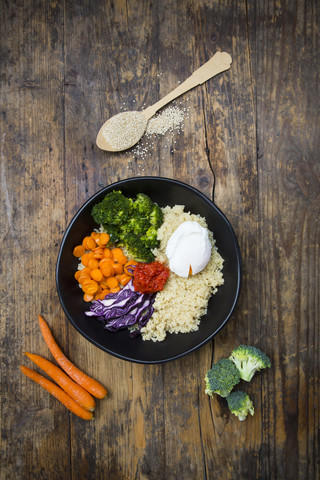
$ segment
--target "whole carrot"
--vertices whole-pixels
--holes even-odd
[[[52,382],[28,367],[20,366],[21,371],[29,378],[34,381],[40,385],[56,398],[73,413],[85,420],[91,420],[93,417],[93,413],[88,411],[84,409],[79,405],[63,390]]]
[[[42,334],[45,341],[52,354],[57,362],[61,367],[72,379],[97,398],[102,399],[106,397],[108,392],[105,387],[95,380],[87,375],[75,366],[64,354],[56,342],[49,327],[43,317],[39,314],[39,321]]]
[[[95,401],[91,394],[82,387],[75,382],[58,367],[51,362],[41,356],[25,352],[25,355],[44,371],[72,398],[83,408],[90,411],[94,411],[95,405]]]

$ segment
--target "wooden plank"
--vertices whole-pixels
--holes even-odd
[[[252,13],[254,39],[251,43],[255,67],[257,91],[256,98],[257,110],[259,193],[259,213],[262,235],[260,241],[260,263],[263,274],[261,285],[261,297],[263,301],[260,318],[265,347],[272,352],[274,368],[271,376],[264,377],[262,393],[266,401],[262,415],[263,427],[262,446],[270,454],[268,460],[263,455],[261,467],[265,477],[274,478],[317,478],[318,473],[316,460],[320,448],[311,424],[319,430],[319,367],[318,290],[319,243],[317,239],[319,232],[319,148],[318,119],[320,110],[318,81],[319,67],[316,58],[316,46],[319,41],[319,11],[315,3],[298,1],[271,5],[258,4]]]
[[[64,197],[63,103],[62,66],[63,8],[58,5],[30,1],[23,4],[16,2],[2,4],[1,37],[3,55],[1,96],[2,100],[1,167],[1,217],[4,221],[1,231],[1,242],[5,249],[1,278],[1,431],[1,478],[9,479],[24,478],[43,478],[60,479],[69,477],[69,412],[45,391],[21,374],[19,364],[31,365],[23,354],[25,350],[49,356],[37,324],[37,316],[40,311],[45,314],[58,316],[57,299],[55,291],[55,262],[59,244],[64,227],[65,209]],[[66,328],[60,327],[58,338],[66,345]]]
[[[76,182],[70,184],[67,193],[67,203],[74,206],[74,211],[92,194],[104,185],[109,184],[120,179],[141,174],[138,161],[132,161],[129,153],[113,155],[100,151],[94,146],[95,138],[101,125],[107,117],[125,108],[141,108],[148,91],[153,89],[152,77],[147,74],[151,64],[150,53],[153,45],[144,45],[144,35],[151,34],[152,22],[150,18],[153,9],[146,3],[136,2],[131,8],[120,1],[112,7],[110,3],[99,7],[99,14],[95,13],[96,6],[89,2],[78,5],[66,4],[66,21],[65,54],[67,76],[73,75],[77,78],[66,88],[66,149],[68,161],[66,165],[66,178],[77,178]],[[91,367],[90,373],[110,387],[110,397],[99,404],[95,422],[94,430],[78,424],[72,425],[72,469],[74,477],[78,478],[85,472],[99,478],[118,479],[120,474],[125,478],[131,478],[150,469],[149,463],[151,459],[154,474],[160,476],[163,469],[163,457],[158,452],[164,441],[162,425],[163,419],[162,403],[154,405],[158,391],[162,390],[162,368],[157,366],[145,367],[124,362],[107,355],[79,337],[73,330],[70,334],[70,346],[74,360],[79,363],[83,361]],[[144,163],[145,174],[154,174],[153,168]],[[85,446],[78,442],[76,438],[83,438]],[[92,452],[91,456],[82,455],[87,450]],[[140,20],[144,15],[143,30]],[[157,452],[155,456],[155,442],[157,442]],[[129,172],[129,160],[132,165]]]
[[[258,231],[258,209],[255,201],[257,190],[255,115],[253,96],[254,92],[254,82],[250,69],[250,57],[247,43],[246,8],[244,3],[236,4],[226,2],[219,6],[211,4],[198,9],[196,37],[202,51],[206,52],[211,45],[218,45],[223,50],[230,52],[233,59],[232,68],[216,82],[208,82],[203,89],[203,106],[208,160],[214,176],[214,201],[229,218],[237,236],[243,259],[243,272],[242,293],[235,314],[223,330],[218,334],[213,343],[213,353],[202,359],[197,370],[199,395],[198,411],[203,449],[204,476],[211,477],[234,478],[236,466],[241,458],[241,476],[248,478],[259,478],[259,474],[255,451],[259,448],[260,427],[259,422],[259,411],[262,407],[256,401],[259,397],[259,387],[252,386],[249,391],[256,404],[255,420],[250,418],[242,424],[229,412],[225,400],[217,397],[211,400],[203,393],[203,372],[210,367],[212,362],[228,356],[239,343],[256,342],[256,325],[252,320],[259,310],[256,300],[259,295],[259,274],[256,260],[258,253],[257,237]],[[243,450],[243,443],[250,446]]]

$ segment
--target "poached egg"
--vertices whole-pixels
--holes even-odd
[[[204,269],[210,260],[212,246],[209,239],[208,230],[195,221],[185,221],[176,229],[169,239],[166,249],[166,256],[168,257],[170,270],[178,275],[178,276],[187,278],[190,274],[195,275]]]

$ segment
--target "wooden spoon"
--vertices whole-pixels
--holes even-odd
[[[96,143],[100,149],[108,151],[122,151],[131,147],[137,143],[143,135],[146,129],[148,121],[156,112],[170,102],[191,89],[205,82],[214,76],[230,68],[232,61],[231,56],[225,52],[217,52],[212,58],[198,69],[187,79],[176,88],[156,103],[142,111],[123,112],[114,116],[107,120],[101,128],[97,136]]]

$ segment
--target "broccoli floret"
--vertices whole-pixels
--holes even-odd
[[[143,193],[138,193],[136,197],[136,199],[133,203],[133,209],[141,215],[150,217],[149,216],[154,206],[154,204],[152,200],[151,200],[149,196]]]
[[[110,236],[109,244],[117,243],[121,246],[125,246],[134,259],[141,261],[151,262],[155,259],[151,251],[159,245],[157,238],[157,230],[163,221],[163,214],[161,208],[151,200],[149,196],[143,193],[138,193],[135,200],[125,197],[121,191],[113,191],[106,195],[101,202],[95,205],[92,210],[92,215],[95,221],[103,226],[104,230],[108,232]]]
[[[269,358],[260,350],[253,346],[241,345],[233,350],[229,358],[235,365],[239,371],[241,379],[250,382],[256,372],[268,367],[271,368],[271,363]]]
[[[157,230],[155,227],[151,226],[152,227],[149,227],[145,234],[145,235],[142,236],[141,239],[146,246],[151,249],[154,249],[158,247],[159,245],[159,241],[157,238]]]
[[[144,244],[139,236],[133,233],[131,233],[124,238],[123,241],[128,252],[130,256],[136,260],[141,262],[145,262],[149,263],[154,261],[154,256],[150,249]]]
[[[226,358],[223,358],[213,365],[211,369],[207,373],[205,378],[206,384],[206,388],[205,392],[211,396],[215,393],[223,397],[227,397],[235,386],[240,382],[240,375],[238,370],[232,361]]]
[[[102,201],[93,206],[92,211],[92,215],[95,222],[99,224],[120,225],[127,221],[131,213],[132,201],[126,197],[119,191],[113,191],[106,195]]]
[[[145,234],[148,229],[150,225],[149,221],[146,217],[137,215],[135,212],[133,214],[128,220],[122,227],[123,231],[128,232],[132,232],[136,234],[137,235],[141,235]]]
[[[254,408],[253,403],[250,398],[248,394],[241,390],[237,390],[233,392],[226,398],[230,411],[239,418],[240,422],[241,421],[245,420],[249,412],[253,417],[254,413]]]
[[[155,205],[154,203],[153,208],[150,214],[149,219],[151,225],[158,229],[161,225],[163,222],[163,213],[161,208],[156,204]]]

